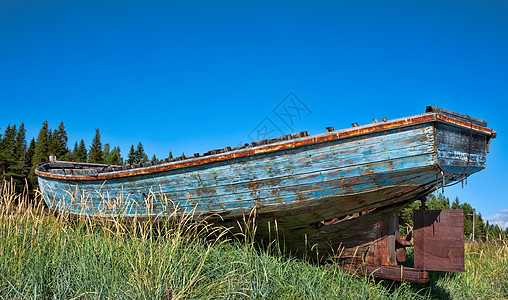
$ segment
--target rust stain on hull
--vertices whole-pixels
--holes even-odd
[[[494,131],[491,129],[489,129],[482,127],[469,123],[464,122],[453,118],[442,115],[437,114],[436,116],[438,120],[448,123],[456,125],[470,129],[489,135],[493,135]]]

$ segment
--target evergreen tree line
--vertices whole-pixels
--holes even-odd
[[[37,186],[37,177],[34,172],[37,164],[48,161],[50,154],[54,154],[58,160],[118,165],[129,164],[136,164],[148,161],[148,157],[144,151],[143,145],[140,141],[136,148],[132,145],[129,153],[128,158],[125,162],[121,155],[120,147],[116,146],[112,148],[110,144],[102,144],[99,129],[96,129],[96,133],[89,148],[87,148],[83,139],[79,142],[75,142],[73,149],[68,148],[68,138],[63,121],[61,122],[57,129],[52,130],[45,121],[40,130],[36,140],[34,137],[27,146],[26,139],[26,131],[23,122],[19,126],[9,124],[4,131],[3,136],[0,132],[0,183],[4,180],[13,180],[18,188],[24,187],[26,183],[31,191]],[[157,160],[157,156],[153,155],[152,160]],[[172,159],[172,154],[170,151],[170,156]]]
[[[491,239],[496,239],[502,236],[506,237],[508,234],[508,227],[504,231],[496,224],[489,224],[488,220],[485,224],[481,214],[482,213],[473,213],[473,207],[467,203],[460,203],[460,202],[457,196],[451,204],[449,198],[440,193],[437,198],[433,193],[427,197],[426,205],[427,209],[436,210],[459,209],[463,210],[464,218],[464,235],[467,240],[472,240],[473,226],[473,217],[474,219],[474,241],[483,241]],[[413,210],[420,209],[421,205],[421,201],[416,201],[399,212],[399,231],[404,234],[406,230],[406,226],[413,228]]]

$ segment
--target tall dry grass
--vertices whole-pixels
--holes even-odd
[[[164,215],[158,214],[149,219],[133,218],[128,219],[107,215],[97,218],[85,215],[53,214],[45,210],[40,193],[30,199],[27,193],[16,193],[11,183],[4,182],[0,192],[0,298],[11,299],[40,298],[74,299],[78,298],[153,299],[200,299],[221,298],[292,299],[373,299],[480,298],[507,298],[507,252],[506,241],[490,245],[468,246],[466,252],[467,273],[454,274],[436,273],[430,285],[419,286],[405,283],[375,282],[369,278],[350,276],[343,273],[338,266],[325,267],[285,256],[281,251],[277,239],[261,250],[253,241],[256,228],[254,215],[244,218],[239,239],[226,228],[192,217],[194,211],[183,211],[177,207],[167,209]],[[153,193],[148,197],[164,197]],[[158,198],[158,202],[170,200]]]
[[[112,216],[99,218],[86,215],[70,215],[65,213],[49,214],[42,204],[41,194],[37,194],[35,198],[29,199],[27,193],[17,194],[12,184],[4,183],[0,195],[0,295],[10,298],[29,298],[40,296],[44,298],[100,297],[125,298],[166,298],[177,299],[204,295],[213,296],[228,280],[229,276],[233,276],[234,272],[217,277],[209,268],[203,268],[212,250],[228,240],[224,236],[227,229],[207,223],[206,220],[196,221],[191,218],[192,212],[181,212],[177,209],[162,218],[155,217],[147,220],[127,219]]]

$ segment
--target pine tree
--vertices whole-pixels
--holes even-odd
[[[458,197],[456,197],[452,204],[451,209],[460,209],[460,205]]]
[[[16,138],[17,134],[16,125],[12,126],[8,125],[6,129],[3,137],[0,142],[0,178],[4,179],[11,178],[17,183],[17,187],[19,188],[22,178],[24,177],[22,167],[20,166],[19,159],[16,149]]]
[[[459,205],[459,209],[463,209],[464,219],[464,234],[466,238],[470,238],[472,235],[472,231],[473,225],[472,227],[473,213],[473,209],[471,205],[467,203],[464,203]]]
[[[28,189],[32,194],[34,189],[33,176],[36,174],[32,174],[31,165],[32,167],[33,158],[35,150],[36,143],[35,138],[32,138],[32,139],[27,149],[26,154],[26,170],[24,171],[26,178],[26,183],[28,183]]]
[[[481,213],[478,213],[478,215],[476,215],[475,224],[475,239],[478,240],[483,240],[486,236],[486,226],[482,217]]]
[[[96,134],[92,142],[88,155],[88,162],[93,163],[103,163],[104,161],[102,149],[102,144],[100,140],[100,133],[98,127],[96,130]]]
[[[119,146],[118,146],[114,148],[112,152],[114,153],[114,159],[112,161],[113,164],[118,165],[123,165],[123,159],[121,155],[121,151]]]
[[[5,130],[3,138],[1,142],[1,149],[5,156],[12,159],[16,159],[16,146],[15,139],[17,134],[16,125],[10,126],[10,123]]]
[[[77,159],[77,154],[79,151],[79,145],[77,141],[76,141],[72,150],[69,150],[69,154],[68,156],[69,160],[74,161],[79,161],[78,157]]]
[[[30,143],[26,152],[26,166],[28,167],[32,166],[32,162],[34,154],[35,148],[36,143],[34,138],[33,137]]]
[[[26,153],[27,149],[26,140],[26,131],[24,127],[24,123],[21,123],[21,124],[18,130],[15,140],[15,157],[17,158],[19,162],[19,166],[21,167],[23,171],[23,175],[27,175],[26,174],[28,168],[28,165],[26,161]]]
[[[110,147],[109,143],[105,143],[103,149],[103,159],[105,164],[110,164],[109,159],[108,161],[108,157],[110,153]]]
[[[47,148],[48,157],[50,153],[54,154],[53,147],[53,134],[52,130],[51,130],[48,125],[47,147]]]
[[[32,168],[35,168],[36,165],[43,162],[48,161],[49,151],[49,139],[50,137],[48,123],[49,122],[45,121],[44,120],[42,128],[40,129],[38,137],[35,145],[33,158],[32,159]]]
[[[123,164],[123,160],[120,153],[120,148],[118,147],[114,147],[110,152],[110,145],[105,143],[104,148],[104,158],[105,164],[116,165],[121,165]]]
[[[155,154],[154,154],[151,160],[154,162],[157,162],[158,160]]]
[[[148,161],[148,157],[144,151],[144,150],[143,146],[141,142],[138,143],[136,151],[135,153],[136,157],[136,163],[142,163]]]
[[[106,161],[107,164],[118,165],[123,165],[123,160],[120,153],[120,148],[118,147],[114,147],[109,153],[107,158]]]
[[[57,159],[60,158],[60,160],[64,160],[65,159],[68,152],[67,145],[68,139],[64,124],[65,123],[61,122],[58,128],[58,130],[54,130],[51,137],[51,143],[50,152],[56,155]]]
[[[131,145],[130,151],[129,151],[127,163],[131,165],[137,163],[136,152],[134,149],[134,145]]]
[[[8,156],[3,152],[0,152],[0,178],[5,179],[9,178],[13,178],[16,182],[17,181],[23,177],[22,170],[17,160]]]
[[[76,157],[76,160],[80,162],[87,162],[88,160],[88,155],[86,146],[83,139],[81,139],[78,149],[79,150],[75,153]]]
[[[445,210],[450,209],[450,207],[449,198],[444,196],[441,192],[436,198],[436,196],[432,194],[427,197],[427,201],[426,205],[431,209],[436,210]]]
[[[173,159],[173,155],[171,151],[169,153],[169,159]]]
[[[29,174],[28,179],[30,186],[34,188],[38,185],[37,178],[35,174],[35,169],[38,164],[43,162],[48,161],[49,149],[49,132],[48,122],[44,121],[42,127],[39,132],[37,140],[33,151],[33,155],[31,161],[31,166]]]

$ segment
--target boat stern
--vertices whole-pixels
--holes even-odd
[[[486,167],[486,158],[489,148],[491,139],[496,137],[496,132],[492,129],[487,128],[487,122],[465,115],[460,114],[432,106],[428,106],[426,111],[436,113],[435,138],[436,150],[438,161],[438,165],[440,169],[448,179],[460,179],[482,170]]]

